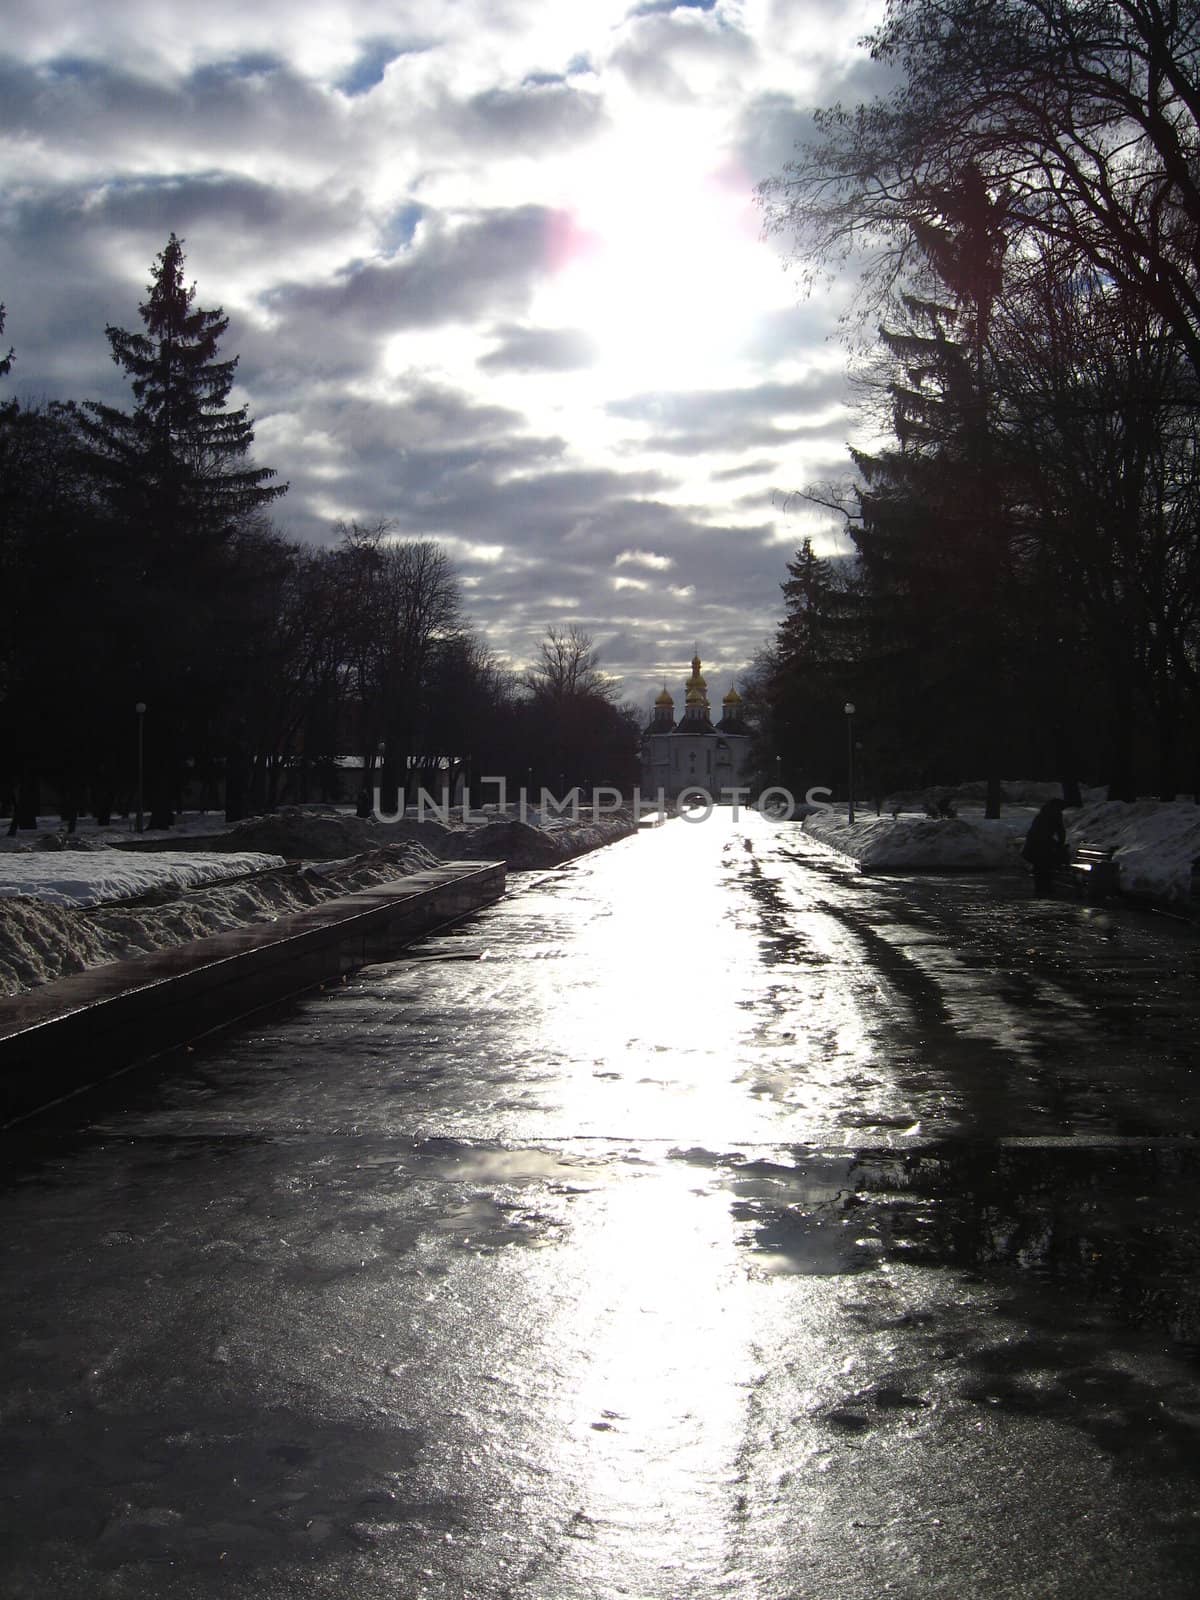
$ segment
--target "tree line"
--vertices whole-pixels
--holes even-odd
[[[89,810],[105,823],[145,798],[150,826],[168,826],[183,798],[234,818],[287,801],[343,799],[343,758],[358,757],[357,783],[393,807],[420,784],[435,792],[464,778],[502,775],[515,784],[631,783],[634,775],[636,720],[617,700],[586,633],[548,629],[535,664],[523,675],[504,671],[464,614],[462,585],[445,551],[432,539],[398,539],[390,523],[337,525],[326,547],[294,541],[271,518],[287,486],[252,458],[254,427],[247,408],[229,404],[238,361],[219,355],[228,320],[220,309],[202,309],[185,279],[183,244],[173,233],[155,262],[138,332],[106,328],[112,358],[127,377],[133,401],[127,410],[99,402],[0,403],[0,798],[16,830],[52,802],[68,819]],[[13,367],[11,350],[0,362],[0,378]]]
[[[863,105],[822,109],[794,161],[764,189],[772,225],[790,236],[814,283],[823,271],[856,271],[860,285],[854,318],[856,399],[884,443],[852,452],[845,481],[806,485],[804,499],[841,517],[847,551],[822,557],[806,542],[786,569],[783,620],[759,664],[758,692],[784,762],[843,770],[847,736],[842,704],[854,703],[869,780],[882,789],[986,778],[994,812],[1003,775],[1055,775],[1072,797],[1079,782],[1106,783],[1113,799],[1197,790],[1200,761],[1200,11],[1155,0],[893,0],[866,45],[894,86]]]

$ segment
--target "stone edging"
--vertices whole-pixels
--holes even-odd
[[[93,967],[0,1001],[0,1127],[127,1066],[231,1022],[255,1010],[386,957],[435,927],[451,923],[504,896],[505,870],[503,862],[453,862],[320,903],[289,916],[205,937],[127,960]]]

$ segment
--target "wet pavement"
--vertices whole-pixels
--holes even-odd
[[[1193,929],[1141,912],[1032,900],[1018,878],[868,879],[806,843],[796,826],[722,814],[641,834],[547,875],[514,876],[504,903],[254,1027],[129,1074],[8,1136],[0,1215],[5,1285],[0,1413],[0,1595],[43,1600],[210,1596],[574,1600],[873,1600],[877,1597],[1195,1596],[1200,1568],[1200,1311],[1197,1270],[1200,1091],[1195,1044],[1200,943]]]

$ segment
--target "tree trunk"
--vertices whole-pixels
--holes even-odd
[[[1177,791],[1177,720],[1174,706],[1165,701],[1159,706],[1158,768],[1158,799],[1165,801],[1174,801]]]
[[[225,819],[227,823],[238,821],[247,815],[247,782],[246,759],[241,746],[235,744],[228,748],[225,760]]]

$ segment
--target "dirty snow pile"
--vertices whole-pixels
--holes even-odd
[[[233,824],[210,843],[215,850],[250,849],[276,851],[290,859],[337,856],[344,857],[401,840],[416,841],[442,860],[501,860],[513,871],[549,867],[635,831],[631,811],[625,809],[593,817],[586,807],[575,816],[547,817],[534,808],[506,811],[490,806],[475,809],[465,821],[460,807],[448,808],[444,816],[420,815],[414,810],[388,821],[337,814],[333,808],[283,808],[278,813]]]
[[[169,852],[149,853],[115,849],[18,852],[0,854],[0,897],[27,897],[55,905],[92,906],[105,902],[136,899],[149,894],[167,894],[240,877],[284,863],[281,855],[242,851],[220,854]]]
[[[510,870],[546,868],[635,831],[629,812],[574,819],[544,819],[531,810],[528,821],[501,814],[420,818],[413,814],[390,822],[359,818],[335,806],[297,806],[227,826],[217,816],[184,819],[170,834],[142,834],[139,843],[173,843],[177,834],[195,837],[191,851],[132,848],[128,832],[83,827],[73,836],[54,831],[0,840],[0,994],[10,994],[97,964],[123,959],[255,923],[275,920],[334,896],[348,894],[452,860],[505,860]]]
[[[106,903],[72,903],[60,894],[35,897],[28,869],[20,895],[7,889],[0,893],[0,994],[11,994],[91,966],[124,959],[259,922],[272,921],[327,900],[438,865],[437,857],[416,841],[408,841],[343,860],[286,865],[279,857],[256,856],[265,866],[247,878],[244,854],[195,855],[186,859],[202,867],[225,866],[224,880],[204,882],[203,871],[194,888],[181,883],[170,891],[162,878],[147,895],[144,868],[163,861],[164,855],[116,851],[0,856],[0,873],[6,874],[14,861],[40,865],[47,886],[60,890],[69,880],[55,876],[82,862],[102,862],[108,869],[107,888],[125,887],[131,892],[123,899],[111,895]]]
[[[941,819],[903,814],[879,817],[862,816],[851,826],[841,811],[827,807],[812,814],[803,821],[804,832],[827,847],[851,859],[867,871],[984,870],[1006,867],[1025,870],[1019,854],[1036,806],[1007,806],[999,819],[985,819],[981,813]],[[1120,892],[1171,906],[1187,902],[1191,891],[1193,862],[1200,860],[1200,807],[1190,800],[1118,802],[1094,800],[1065,814],[1069,847],[1092,846],[1114,849]],[[1062,790],[1046,784],[1051,795]]]
[[[504,860],[510,870],[525,870],[552,866],[626,836],[636,830],[631,811],[623,810],[594,818],[526,821],[519,818],[501,816],[458,834],[443,846],[443,855],[466,860]]]
[[[438,856],[453,852],[447,848],[461,830],[430,816],[418,821],[411,816],[387,823],[346,813],[334,807],[282,807],[276,813],[248,818],[219,828],[207,845],[217,851],[249,850],[276,853],[292,860],[343,859],[402,841],[417,841]]]
[[[1193,863],[1200,860],[1200,808],[1190,800],[1167,802],[1148,800],[1133,802],[1098,802],[1066,814],[1069,844],[1114,847],[1120,892],[1170,904],[1186,902],[1190,895]]]
[[[983,828],[963,819],[935,819],[922,816],[863,817],[851,825],[840,812],[826,810],[813,813],[803,821],[804,833],[842,855],[848,856],[868,871],[903,870],[984,870],[1009,865],[1013,855],[1005,832]],[[1023,818],[1022,836],[1030,818]]]

